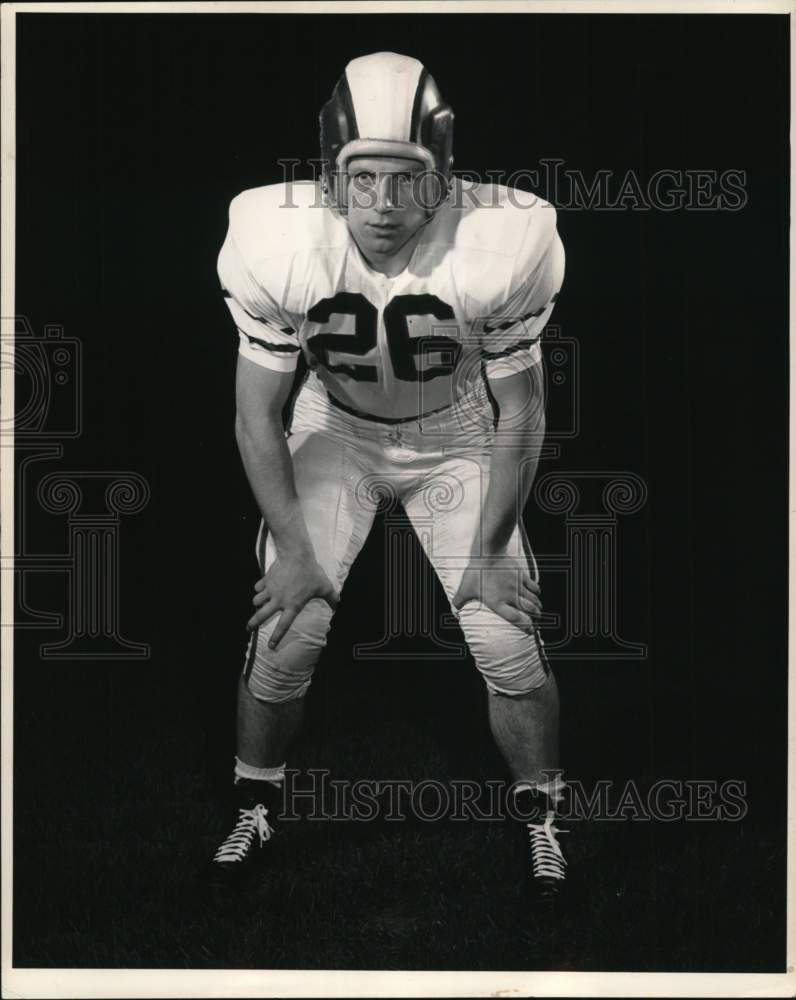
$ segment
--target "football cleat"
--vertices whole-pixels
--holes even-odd
[[[517,803],[522,815],[534,815],[534,819],[523,823],[527,836],[525,848],[529,894],[532,904],[543,907],[559,906],[567,896],[567,872],[568,864],[558,837],[571,832],[558,825],[561,821],[556,815],[554,804],[545,794],[528,791],[517,795]]]
[[[268,855],[267,847],[275,831],[269,820],[275,812],[275,801],[281,790],[266,782],[243,780],[235,785],[237,800],[237,814],[231,831],[218,848],[210,864],[207,880],[209,889],[216,891],[232,890],[241,887],[255,867],[259,867]]]

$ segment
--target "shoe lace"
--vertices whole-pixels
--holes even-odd
[[[556,879],[564,879],[566,862],[557,839],[557,835],[570,832],[557,828],[554,824],[555,815],[551,810],[546,816],[544,823],[526,823],[530,837],[533,872],[534,877],[548,877]]]
[[[220,846],[214,857],[214,862],[239,862],[244,860],[252,846],[256,834],[259,836],[259,844],[262,848],[264,843],[270,839],[274,831],[267,821],[268,812],[263,804],[259,803],[251,809],[239,809],[239,817],[233,830]]]

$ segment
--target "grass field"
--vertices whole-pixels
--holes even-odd
[[[735,971],[779,971],[784,960],[784,819],[776,800],[750,792],[750,813],[742,823],[574,822],[570,856],[584,880],[582,901],[556,919],[539,919],[524,904],[514,846],[501,822],[283,822],[272,868],[235,906],[208,909],[196,892],[196,874],[227,831],[228,814],[220,807],[231,766],[231,728],[219,720],[230,715],[235,677],[206,669],[187,698],[182,692],[183,672],[164,669],[156,660],[142,665],[65,664],[18,672],[16,761],[14,962],[18,966],[228,968]],[[309,721],[291,766],[328,768],[336,779],[495,779],[503,775],[488,738],[479,679],[468,675],[450,718],[449,668],[379,666],[377,670],[336,664],[320,671],[310,703]],[[564,669],[559,671],[563,698],[574,706],[564,736],[581,777],[627,778],[628,773],[603,769],[626,758],[640,707],[616,698],[597,714],[588,708],[595,691]],[[35,694],[45,679],[49,687],[46,701]],[[602,734],[605,750],[596,755],[593,741]]]

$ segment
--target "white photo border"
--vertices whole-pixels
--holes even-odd
[[[46,998],[155,997],[297,997],[545,996],[656,997],[660,996],[787,997],[796,995],[793,907],[796,875],[792,851],[796,778],[792,767],[796,694],[793,670],[789,669],[789,737],[787,907],[787,973],[777,974],[510,972],[407,972],[271,970],[171,970],[25,969],[12,966],[13,697],[13,622],[14,480],[13,448],[3,448],[0,472],[0,606],[2,806],[2,997]],[[794,80],[794,4],[786,0],[530,0],[384,0],[276,0],[269,2],[108,2],[6,3],[0,10],[2,145],[2,190],[0,194],[1,319],[3,339],[12,345],[14,324],[15,224],[15,90],[16,16],[25,13],[73,13],[260,14],[442,13],[629,14],[789,14],[791,25],[791,110],[796,103]],[[796,550],[794,497],[796,493],[796,424],[790,399],[790,566],[789,665],[795,657],[793,601]],[[14,355],[7,347],[0,378],[0,421],[11,420],[14,412]],[[792,263],[789,276],[791,332],[796,321]],[[796,354],[791,336],[790,385],[796,375]],[[796,206],[791,168],[791,219]],[[795,139],[791,114],[791,149]]]

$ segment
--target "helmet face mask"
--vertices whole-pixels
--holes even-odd
[[[442,100],[433,78],[417,60],[392,53],[376,53],[350,62],[320,114],[321,147],[324,190],[331,207],[345,215],[347,208],[347,164],[353,157],[370,156],[400,157],[418,160],[424,165],[427,175],[422,184],[422,200],[432,214],[445,199],[450,185],[452,164],[453,112]]]

